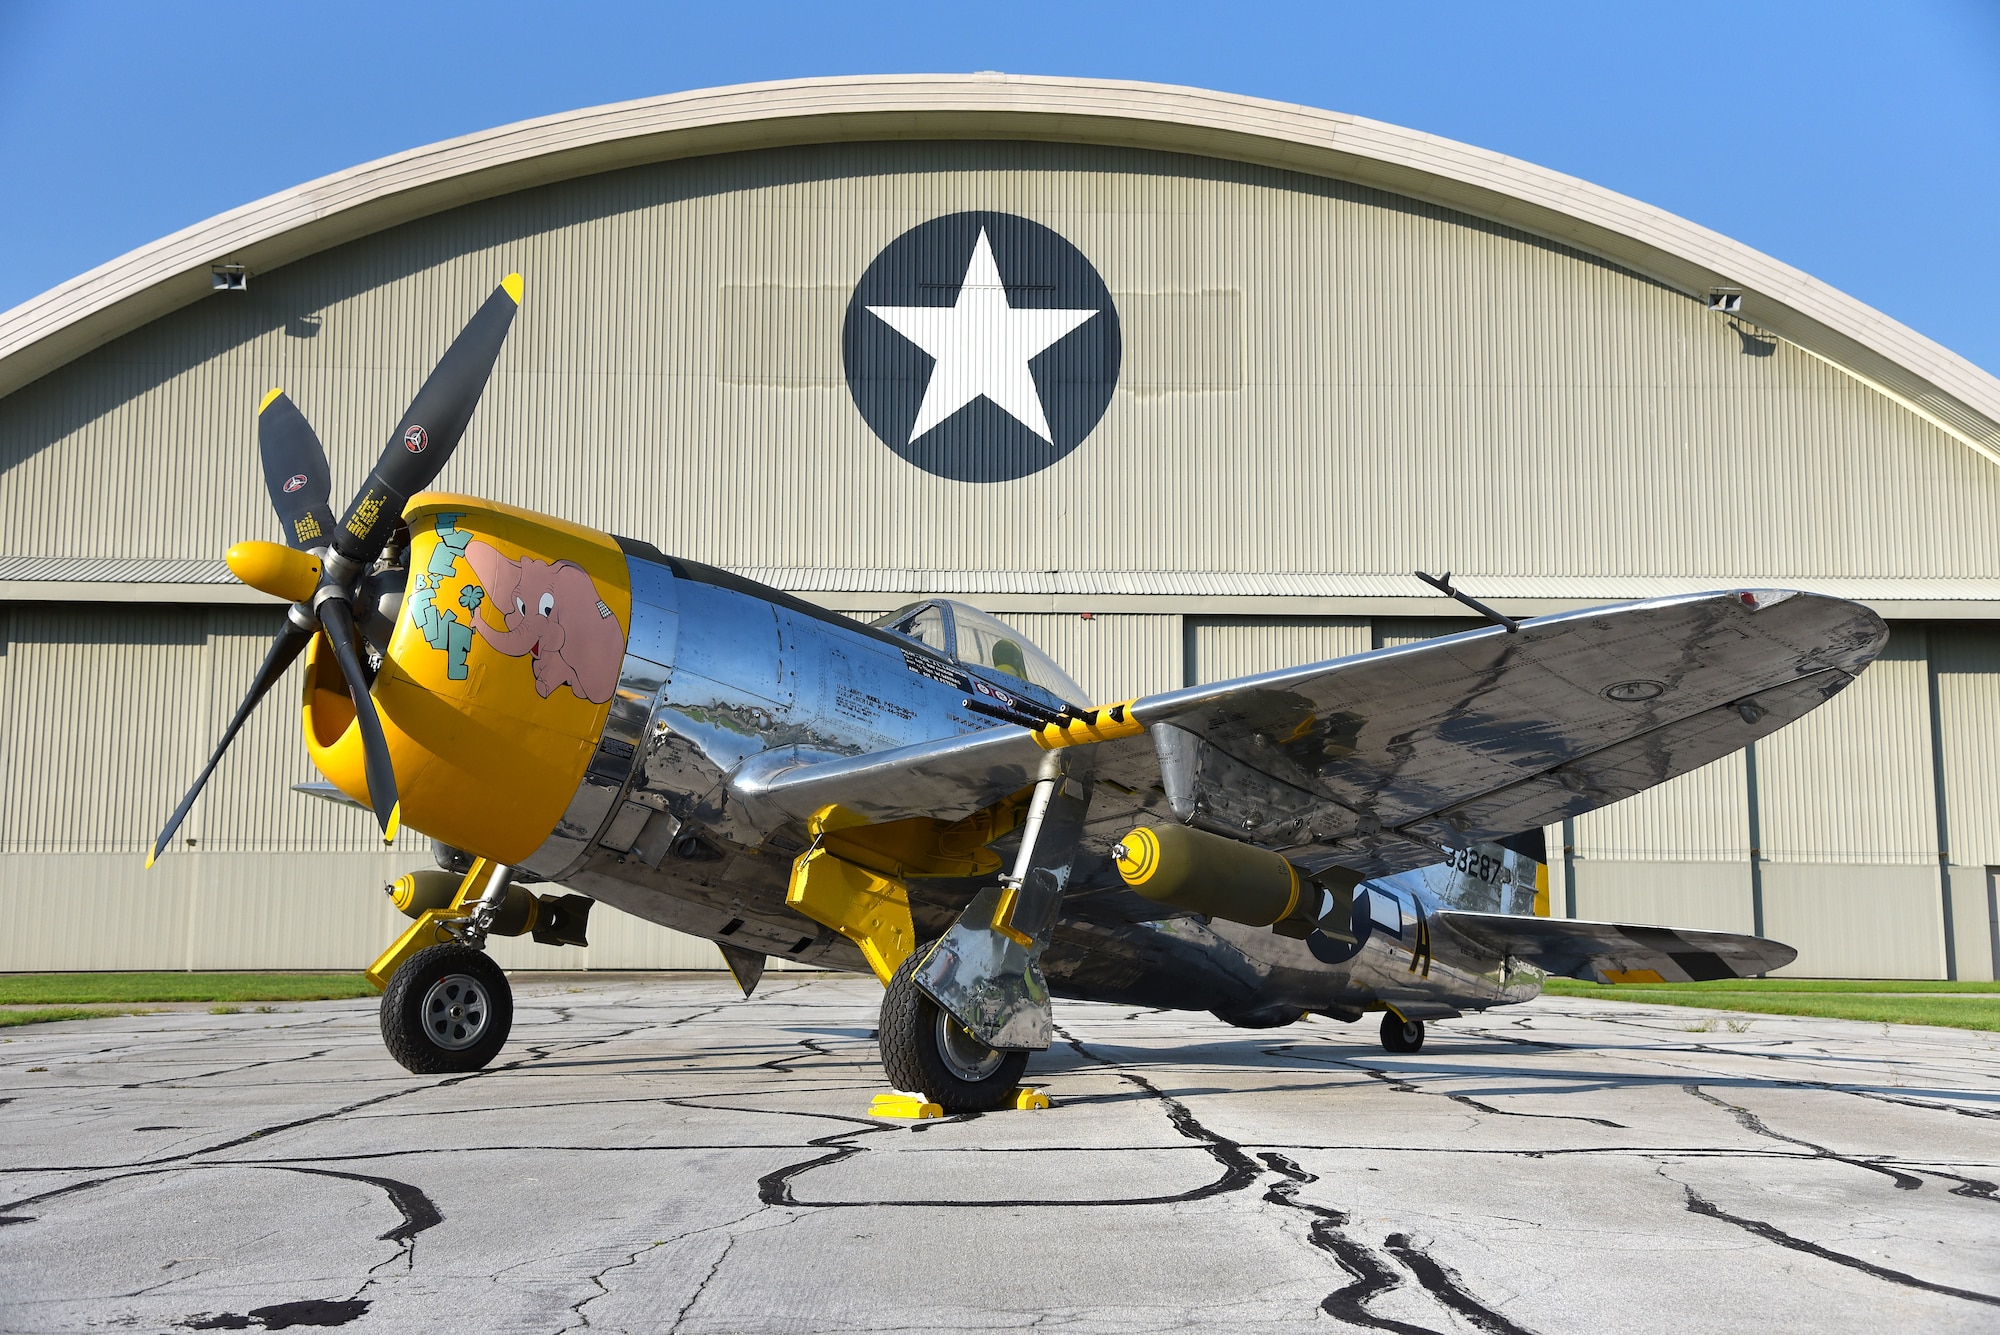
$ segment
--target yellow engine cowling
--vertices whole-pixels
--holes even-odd
[[[468,497],[429,493],[415,497],[405,511],[412,535],[408,579],[385,660],[372,688],[397,775],[402,823],[456,847],[511,866],[533,852],[549,835],[578,786],[607,720],[630,626],[631,594],[625,554],[607,534],[549,516]],[[313,763],[330,782],[357,801],[368,803],[361,740],[342,677],[322,634],[309,649],[303,708],[303,731]]]

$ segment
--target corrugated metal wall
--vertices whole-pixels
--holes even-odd
[[[1981,866],[2000,866],[2000,731],[2000,627],[1980,626],[1933,628],[1930,637],[1930,663],[1935,676],[1939,710],[1949,837],[1954,861]]]
[[[289,784],[314,777],[297,732],[302,667],[295,667],[255,716],[184,825],[181,840],[148,872],[143,861],[159,827],[197,771],[239,700],[283,614],[258,608],[56,606],[38,604],[0,608],[0,751],[5,767],[0,816],[0,969],[362,968],[408,924],[378,891],[386,880],[430,861],[428,840],[407,833],[385,851],[366,814],[293,793]],[[525,940],[495,941],[494,954],[510,968],[712,968],[720,961],[711,945],[608,911],[597,913],[588,951],[541,947]]]
[[[439,214],[307,259],[168,316],[0,401],[0,557],[213,561],[232,540],[276,535],[255,465],[253,407],[270,384],[287,386],[327,441],[338,491],[354,486],[435,357],[505,271],[525,273],[528,299],[446,485],[561,514],[726,566],[838,572],[851,601],[925,585],[933,572],[979,572],[997,592],[1049,574],[1126,589],[1134,572],[1223,573],[1249,580],[1239,616],[1008,614],[1101,701],[1465,629],[1467,621],[1287,616],[1285,577],[1452,568],[1467,579],[1585,575],[1742,580],[1987,577],[2000,470],[1833,366],[1707,313],[1699,302],[1558,244],[1344,183],[1226,162],[1066,144],[831,145],[670,163],[549,186]],[[364,818],[289,793],[305,772],[287,683],[251,726],[170,856],[142,887],[136,869],[150,834],[202,760],[276,624],[272,611],[15,605],[0,637],[0,879],[0,967],[366,959],[396,922],[368,893],[343,910],[298,884],[366,886],[424,852],[377,850]],[[1759,877],[1751,878],[1751,779],[1738,758],[1574,825],[1577,911],[1595,916],[1746,928],[1760,893],[1768,931],[1800,934],[1800,971],[1934,972],[1945,967],[1934,768],[1943,772],[1957,966],[1987,969],[1982,868],[2000,864],[2000,767],[1988,742],[2000,720],[2000,631],[1910,626],[1860,687],[1758,749]],[[947,481],[907,466],[871,436],[848,397],[838,335],[853,282],[883,246],[920,221],[970,208],[1016,211],[1056,229],[1089,256],[1114,294],[1125,338],[1124,376],[1102,422],[1083,447],[1043,473],[993,487]],[[591,963],[712,963],[708,947],[629,925],[603,927]]]
[[[0,908],[14,928],[0,939],[0,968],[340,967],[365,961],[402,922],[373,891],[385,879],[429,860],[420,836],[382,851],[364,814],[292,794],[289,784],[312,776],[296,737],[296,668],[227,759],[177,845],[150,874],[141,865],[155,828],[198,766],[277,624],[277,612],[234,608],[131,609],[16,605],[0,618],[0,719],[7,721]],[[1759,746],[1757,795],[1765,843],[1759,865],[1765,931],[1802,948],[1793,973],[1926,977],[1945,970],[1941,897],[1934,839],[1927,667],[1938,664],[1945,787],[1954,820],[1954,934],[1958,977],[1993,976],[1984,867],[1992,846],[1991,763],[1980,743],[2000,726],[2000,630],[1899,628],[1882,662],[1827,707]],[[1748,767],[1740,754],[1574,824],[1577,912],[1583,917],[1748,931],[1755,925]],[[1108,614],[1011,613],[1004,618],[1064,662],[1094,700],[1104,701],[1332,657],[1464,623]],[[708,945],[604,911],[588,952],[500,942],[495,951],[511,967],[714,967]],[[1554,856],[1557,912],[1565,890],[1560,852]],[[1890,765],[1891,793],[1874,791]]]
[[[234,539],[274,532],[252,463],[253,407],[269,384],[284,383],[322,432],[342,487],[352,487],[438,352],[503,272],[526,274],[527,301],[447,485],[567,515],[724,565],[867,570],[1381,572],[1444,568],[1489,575],[1986,576],[1986,537],[2000,500],[2000,470],[1831,365],[1782,344],[1749,342],[1698,302],[1561,246],[1365,189],[1248,166],[1082,146],[876,144],[728,156],[635,169],[471,205],[316,255],[165,318],[0,401],[0,555],[101,556],[106,529],[50,497],[91,493],[126,547],[156,558],[212,558]],[[1054,227],[1092,258],[1122,307],[1131,374],[1088,444],[1049,470],[996,489],[947,481],[909,467],[875,440],[851,405],[838,364],[838,320],[854,280],[884,244],[926,218],[969,208],[1013,210]]]
[[[1121,614],[1093,614],[1089,619],[1073,614],[1008,613],[1002,618],[1055,658],[1084,689],[1090,702],[1106,704],[1180,687],[1182,671],[1180,617],[1167,615]]]
[[[1899,627],[1882,656],[1854,684],[1833,701],[1757,745],[1763,857],[1773,863],[1869,863],[1936,867],[1937,845],[1924,630]]]
[[[1186,619],[1184,684],[1193,685],[1226,680],[1284,667],[1330,660],[1365,651],[1371,647],[1369,625],[1365,619],[1313,618],[1202,617]]]

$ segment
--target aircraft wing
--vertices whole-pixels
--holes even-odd
[[[1731,753],[1781,727],[1840,691],[1886,644],[1887,628],[1870,610],[1843,600],[1788,591],[1752,590],[1685,596],[1563,614],[1522,623],[1517,634],[1500,626],[1139,701],[1135,712],[1153,728],[1172,805],[1204,824],[1285,852],[1304,866],[1339,865],[1373,877],[1436,861],[1436,849],[1507,837],[1604,806]]]
[[[1680,982],[1750,977],[1789,965],[1797,956],[1796,949],[1770,939],[1729,933],[1446,910],[1438,915],[1443,923],[1492,953],[1513,956],[1555,975],[1600,983]]]
[[[1886,644],[1887,628],[1869,609],[1839,599],[1788,591],[1755,590],[1691,595],[1555,615],[1521,623],[1517,634],[1497,626],[1322,663],[1141,698],[1127,708],[1148,732],[1095,744],[1099,789],[1090,820],[1098,842],[1117,836],[1116,823],[1149,812],[1278,849],[1310,871],[1339,865],[1372,877],[1435,862],[1440,848],[1507,837],[1600,807],[1698,767],[1771,733],[1842,690]],[[875,820],[965,816],[1032,783],[1050,756],[1033,732],[1006,725],[868,756],[812,763],[770,755],[736,781],[736,794],[763,821],[801,819],[835,801]]]

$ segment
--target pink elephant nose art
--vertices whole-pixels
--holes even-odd
[[[530,658],[538,692],[544,699],[565,684],[578,697],[597,704],[611,700],[623,655],[624,632],[586,570],[567,560],[549,563],[528,555],[513,561],[488,544],[474,539],[463,549],[486,594],[472,620],[477,636],[504,655]]]

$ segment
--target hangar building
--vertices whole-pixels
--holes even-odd
[[[402,925],[374,887],[429,857],[420,838],[383,853],[365,817],[289,791],[310,774],[292,708],[267,703],[158,868],[142,871],[144,849],[214,742],[282,612],[228,577],[220,553],[240,537],[279,538],[256,462],[254,411],[269,386],[284,385],[328,442],[339,503],[357,484],[436,356],[502,274],[523,272],[527,299],[469,434],[439,485],[571,517],[862,615],[942,592],[997,612],[1063,661],[1099,702],[1438,634],[1470,624],[1410,572],[1451,570],[1465,589],[1519,615],[1730,585],[1806,587],[1867,602],[1895,628],[1887,655],[1828,707],[1743,754],[1550,833],[1555,913],[1767,933],[1800,948],[1796,974],[1992,978],[2000,941],[1994,879],[2000,864],[2000,381],[1882,315],[1771,258],[1637,201],[1490,152],[1350,116],[1202,91],[1122,83],[978,75],[801,81],[688,93],[554,116],[413,150],[265,198],[133,252],[0,316],[0,969],[362,967]],[[1037,362],[1027,404],[924,402],[932,359],[882,311],[982,300],[1041,310],[1079,335]],[[500,942],[503,963],[595,967],[712,967],[712,947],[603,912],[587,952]]]

